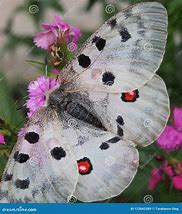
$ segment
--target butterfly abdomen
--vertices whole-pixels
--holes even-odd
[[[92,125],[98,128],[101,128],[102,130],[106,130],[104,126],[102,125],[101,121],[86,109],[85,107],[78,103],[74,101],[71,101],[66,105],[66,109],[67,113],[68,113],[75,118],[76,118]]]

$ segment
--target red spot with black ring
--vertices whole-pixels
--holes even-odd
[[[84,157],[84,158],[77,161],[79,173],[82,175],[90,174],[93,169],[91,162],[87,157]]]
[[[136,90],[129,92],[122,93],[121,98],[122,101],[127,102],[134,102],[138,99],[136,98],[139,98],[139,92],[137,88]]]

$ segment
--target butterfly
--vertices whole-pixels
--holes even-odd
[[[136,146],[147,146],[156,140],[166,125],[169,115],[169,99],[165,84],[161,78],[155,74],[161,63],[164,54],[167,37],[167,11],[160,3],[153,2],[149,3],[141,3],[127,8],[111,18],[89,38],[83,47],[79,50],[77,55],[65,66],[59,78],[59,85],[48,97],[46,106],[42,108],[32,116],[25,126],[25,134],[19,137],[4,171],[0,188],[0,196],[1,202],[67,202],[73,196],[80,201],[88,202],[104,200],[118,195],[129,186],[135,175],[139,164],[139,155]]]

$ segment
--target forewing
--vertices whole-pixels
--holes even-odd
[[[69,65],[64,69],[65,75],[71,75],[67,78],[74,79],[74,84],[68,85],[68,90],[84,89],[100,91],[120,93],[122,91],[129,91],[140,87],[150,79],[151,79],[154,74],[159,67],[162,60],[165,49],[167,34],[167,13],[165,8],[160,3],[154,2],[142,3],[129,7],[107,21],[97,32],[93,34],[84,47]]]
[[[42,110],[33,117],[24,130],[24,135],[20,138],[12,153],[8,162],[2,179],[0,197],[1,201],[14,202],[67,202],[70,196],[74,192],[78,177],[77,170],[77,163],[62,133],[63,133],[61,124],[55,111],[50,109]]]

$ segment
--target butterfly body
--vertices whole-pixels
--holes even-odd
[[[25,126],[24,133],[19,138],[5,169],[2,180],[0,192],[0,201],[15,202],[67,202],[73,194],[79,201],[97,201],[107,199],[119,195],[131,182],[136,174],[139,161],[139,155],[135,145],[147,146],[157,139],[164,128],[169,116],[169,100],[165,84],[160,77],[155,74],[163,58],[167,35],[167,13],[164,7],[156,2],[139,4],[129,7],[108,20],[99,30],[95,32],[69,64],[65,67],[59,78],[59,86],[47,96],[46,106],[35,113]]]
[[[67,113],[74,118],[85,122],[94,126],[101,129],[106,130],[104,126],[103,126],[101,122],[97,117],[97,116],[92,113],[93,109],[92,104],[88,98],[88,95],[87,97],[77,92],[74,93],[64,92],[64,89],[60,89],[60,88],[55,90],[49,95],[47,103],[49,109],[50,107],[55,109],[58,115],[62,116],[65,112]]]

